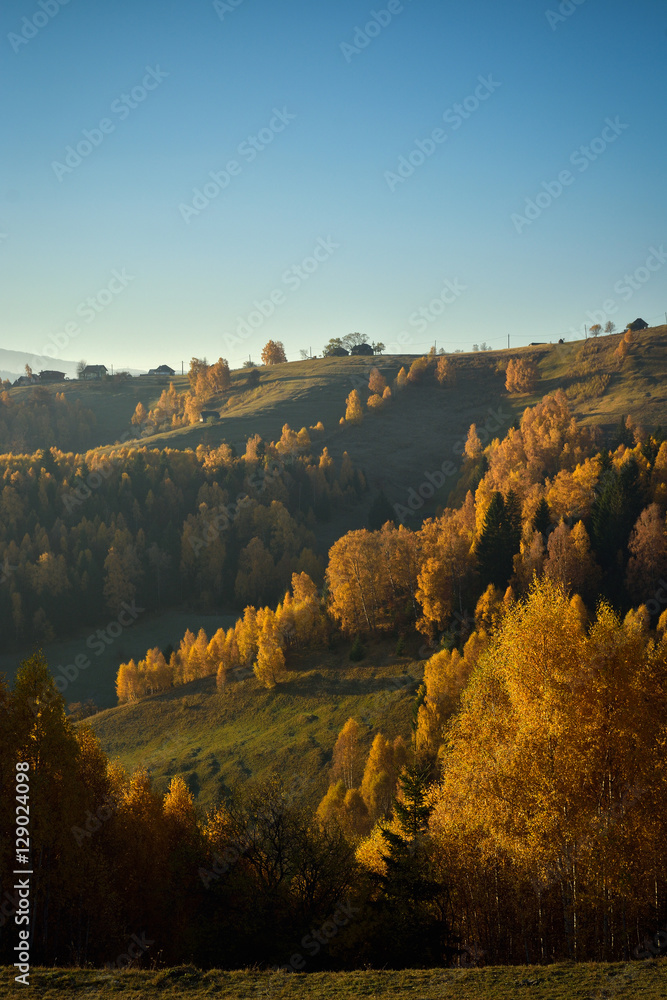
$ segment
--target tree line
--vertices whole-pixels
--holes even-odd
[[[44,643],[84,625],[98,623],[140,593],[143,608],[158,610],[188,601],[207,607],[277,602],[295,572],[306,572],[320,583],[323,567],[315,551],[314,527],[329,518],[333,506],[356,503],[366,484],[346,453],[337,467],[324,447],[318,454],[309,437],[321,434],[321,427],[295,432],[286,425],[278,442],[268,444],[256,435],[249,439],[244,455],[237,457],[228,445],[184,451],[130,446],[113,447],[106,452],[67,453],[54,449],[0,457],[0,626],[9,641],[24,642],[27,636]]]

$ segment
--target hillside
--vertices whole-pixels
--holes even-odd
[[[476,421],[480,435],[501,436],[526,407],[560,386],[567,391],[574,414],[582,421],[597,424],[611,434],[623,415],[631,413],[648,428],[667,424],[667,400],[662,386],[667,383],[667,326],[639,334],[629,356],[621,362],[613,356],[619,336],[560,345],[542,345],[510,351],[452,355],[458,371],[458,383],[451,389],[440,389],[430,374],[423,384],[395,393],[390,405],[379,412],[367,413],[361,427],[338,427],[350,389],[365,386],[373,363],[391,380],[410,356],[370,359],[354,357],[308,360],[262,369],[259,388],[245,390],[245,372],[232,372],[233,385],[218,424],[199,424],[140,440],[145,447],[184,448],[229,439],[241,452],[249,435],[259,433],[267,439],[277,439],[285,422],[296,428],[323,420],[326,433],[313,439],[315,450],[327,445],[337,462],[345,449],[365,473],[370,488],[354,506],[334,510],[330,520],[315,525],[317,548],[323,558],[335,540],[349,530],[367,525],[369,507],[378,490],[383,489],[392,503],[402,505],[404,520],[413,527],[446,503],[457,481],[462,443],[471,423]],[[151,645],[177,645],[186,627],[213,626],[191,609],[181,608],[181,614],[146,615],[125,634],[122,649],[110,648],[67,686],[67,703],[92,698],[103,709],[115,703],[114,680],[120,659],[141,656]],[[97,412],[98,431],[103,438],[117,440],[128,434],[128,417],[140,399],[148,406],[158,398],[166,379],[134,379],[101,383],[65,382],[63,393]],[[509,396],[505,390],[503,368],[509,358],[528,354],[538,359],[542,380],[532,395]],[[56,674],[86,645],[88,631],[63,642],[45,642],[45,652]],[[438,471],[446,461],[454,472],[428,501],[414,500],[426,474]],[[12,677],[19,657],[5,653],[0,658],[0,669]],[[29,399],[31,387],[11,390],[11,398]],[[180,390],[186,389],[187,379],[179,376],[175,381]],[[411,498],[416,511],[407,509]]]
[[[248,438],[257,432],[264,440],[278,440],[285,422],[295,429],[322,421],[326,432],[320,441],[338,461],[346,449],[356,465],[365,471],[372,494],[383,488],[392,503],[404,505],[426,475],[451,460],[458,469],[463,442],[471,422],[491,436],[502,436],[524,409],[558,387],[567,390],[576,419],[599,426],[609,434],[628,413],[649,428],[667,424],[667,398],[662,387],[667,381],[667,325],[639,333],[628,357],[623,362],[613,356],[621,335],[584,341],[451,356],[457,368],[457,385],[442,391],[429,374],[424,383],[394,394],[392,404],[378,413],[367,414],[361,427],[338,427],[348,393],[356,387],[365,396],[369,372],[375,364],[390,383],[402,365],[409,367],[415,356],[321,358],[261,369],[261,384],[255,389],[245,388],[246,372],[233,372],[231,392],[206,404],[208,409],[220,409],[221,421],[211,424],[196,424],[140,439],[148,447],[191,448],[228,442],[242,452]],[[155,403],[167,381],[159,378],[137,378],[100,384],[71,382],[60,388],[70,401],[79,400],[96,414],[98,445],[103,448],[119,441],[134,441],[130,419],[139,400],[148,408]],[[533,394],[509,396],[504,387],[504,369],[509,359],[528,355],[538,362],[541,380]],[[358,512],[333,525],[323,542],[328,545],[343,531],[364,523],[370,498]],[[423,517],[444,503],[455,482],[455,474],[418,513]],[[174,380],[179,392],[188,388],[187,377],[177,376]],[[31,388],[11,390],[11,394],[27,398]],[[604,387],[595,376],[606,376]]]
[[[361,664],[354,665],[347,659],[348,643],[333,651],[324,650],[293,659],[287,682],[269,691],[252,676],[231,682],[223,693],[217,692],[214,676],[142,700],[102,712],[88,720],[107,754],[131,769],[142,766],[149,768],[155,787],[164,792],[172,776],[182,774],[201,808],[211,807],[231,785],[266,777],[276,769],[289,785],[296,779],[294,793],[316,806],[327,788],[332,751],[339,731],[351,715],[367,727],[366,753],[377,731],[392,738],[398,735],[409,738],[410,707],[424,670],[419,663],[392,655],[387,644],[374,644]]]

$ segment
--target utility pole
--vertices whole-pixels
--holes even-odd
[[[184,363],[182,360],[181,364],[182,370],[181,374],[183,375],[184,373]]]
[[[587,325],[585,325],[585,338],[587,341]]]
[[[508,332],[507,342],[508,341],[507,345],[508,351],[510,348],[510,335]]]

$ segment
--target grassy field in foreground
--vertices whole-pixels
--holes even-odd
[[[225,972],[214,970],[203,972],[191,967],[185,967],[146,972],[134,971],[112,974],[97,970],[36,969],[31,972],[31,989],[14,982],[12,969],[0,969],[0,996],[9,1000],[33,994],[43,1000],[56,1000],[64,995],[106,998],[128,995],[138,1000],[170,1000],[177,997],[192,1000],[217,997],[221,1000],[352,1000],[361,997],[380,1000],[515,1000],[518,996],[536,1000],[663,1000],[667,995],[667,958],[630,963],[495,967],[472,969],[380,971],[359,971],[344,973],[291,974],[248,971]]]

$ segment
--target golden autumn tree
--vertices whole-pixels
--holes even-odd
[[[286,678],[285,657],[274,612],[268,609],[264,609],[262,625],[259,633],[258,642],[257,658],[254,667],[254,673],[258,680],[268,688],[273,688]]]
[[[507,366],[506,373],[506,387],[507,391],[514,394],[519,393],[526,393],[534,391],[539,378],[539,371],[535,362],[529,359],[510,359]]]
[[[529,530],[521,539],[519,553],[515,554],[513,562],[514,570],[514,578],[522,592],[527,591],[531,584],[535,575],[541,575],[546,557],[546,548],[543,534],[537,530]]]
[[[243,618],[236,623],[235,630],[235,638],[240,657],[241,663],[248,666],[255,657],[257,650],[259,638],[259,627],[257,621],[257,614],[256,609],[252,606],[247,606],[244,610]]]
[[[332,616],[346,633],[369,632],[393,627],[408,602],[416,608],[417,564],[414,534],[403,528],[397,530],[393,525],[378,532],[363,530],[350,532],[339,539],[330,550],[326,576],[329,593],[329,606]]]
[[[579,593],[593,593],[600,578],[600,572],[591,549],[589,537],[584,525],[580,520],[571,530],[562,520],[549,536],[546,559],[542,568],[545,575],[559,583],[568,591]]]
[[[370,826],[370,820],[365,802],[358,788],[346,789],[344,781],[340,780],[330,786],[317,808],[316,817],[319,823],[324,827],[329,827],[333,824],[337,825],[348,839],[355,840],[369,832]]]
[[[140,679],[137,665],[132,658],[128,663],[121,663],[117,673],[115,689],[119,704],[125,703],[129,701],[136,701],[143,693],[140,683]]]
[[[173,840],[180,844],[184,841],[195,837],[197,828],[197,820],[194,803],[194,797],[188,788],[182,776],[178,775],[172,778],[163,802],[163,813],[165,821],[170,828],[169,832]]]
[[[140,661],[139,668],[144,677],[145,685],[150,694],[158,693],[168,689],[173,684],[173,673],[162,652],[157,646],[147,650],[144,660]]]
[[[658,588],[660,579],[667,571],[667,533],[665,529],[665,519],[657,503],[653,503],[642,512],[633,529],[628,545],[630,556],[627,568],[626,581],[629,593],[636,600],[641,600],[647,597],[651,597]]]
[[[475,532],[475,503],[469,492],[463,505],[458,511],[446,510],[442,517],[426,521],[419,533],[419,542],[422,556],[418,577],[416,599],[421,606],[422,615],[417,624],[418,629],[429,637],[446,628],[454,610],[463,611],[463,594],[475,571],[476,557],[473,551]]]
[[[361,728],[357,720],[350,716],[340,732],[333,750],[333,764],[332,773],[335,780],[342,780],[347,790],[358,787],[361,778],[362,760],[362,753],[360,744]]]
[[[373,740],[365,766],[360,790],[371,824],[389,814],[396,793],[398,776],[407,759],[407,750],[404,740],[399,736],[392,742],[379,732]]]
[[[422,382],[428,369],[429,361],[427,357],[422,357],[414,360],[411,365],[407,375],[407,381],[413,384],[418,384]]]
[[[437,381],[441,387],[453,387],[456,383],[456,372],[454,363],[452,359],[442,354],[438,359],[436,367],[435,376]]]
[[[444,649],[436,653],[427,660],[424,670],[424,679],[425,697],[418,710],[416,744],[419,751],[434,756],[441,747],[445,738],[445,725],[458,709],[461,697],[479,657],[488,644],[489,636],[483,632],[474,632],[467,641],[461,654],[457,649],[450,650]]]
[[[145,424],[148,418],[148,414],[142,402],[138,402],[131,420],[132,424],[140,428]]]
[[[469,429],[464,449],[465,456],[472,461],[476,461],[481,457],[483,450],[482,443],[477,432],[476,423],[472,423]]]
[[[351,391],[346,400],[346,406],[345,421],[354,425],[358,425],[362,423],[363,419],[363,410],[360,397],[358,391],[355,389]]]
[[[184,667],[183,676],[184,682],[199,679],[207,675],[212,672],[209,664],[208,655],[208,637],[204,629],[201,628],[190,648],[188,655],[187,662]]]
[[[387,382],[384,376],[382,375],[377,367],[373,367],[370,373],[368,386],[369,390],[372,394],[382,395],[387,387]]]
[[[545,933],[547,920],[559,919],[560,937],[552,946],[575,957],[590,944],[585,927],[604,926],[604,947],[608,949],[627,916],[618,912],[617,900],[622,897],[635,914],[649,906],[656,862],[655,848],[657,829],[651,817],[665,780],[664,769],[654,767],[660,752],[656,738],[665,704],[665,686],[654,684],[667,655],[664,639],[657,645],[646,630],[646,616],[630,615],[622,624],[608,606],[601,605],[588,633],[579,606],[569,599],[563,586],[546,578],[534,584],[527,598],[509,607],[463,696],[462,709],[450,728],[441,789],[430,827],[441,848],[452,857],[470,841],[495,872],[507,869],[509,880],[495,882],[505,892],[526,885],[520,904],[524,921],[534,921],[535,934]],[[632,883],[632,904],[627,888]]]
[[[279,341],[269,340],[262,350],[261,355],[261,360],[263,365],[273,365],[285,363],[287,360],[283,343]]]
[[[180,642],[177,653],[178,671],[178,675],[177,679],[178,683],[185,683],[190,679],[188,675],[188,663],[191,649],[195,642],[195,634],[188,628]]]
[[[396,377],[395,382],[395,388],[398,390],[404,389],[408,382],[407,373],[404,365],[399,371]]]

